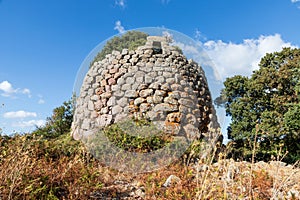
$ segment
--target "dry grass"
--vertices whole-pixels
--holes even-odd
[[[93,159],[82,144],[73,140],[67,135],[63,135],[57,138],[49,139],[27,135],[10,137],[0,137],[0,199],[114,199],[221,199],[296,199],[299,191],[300,170],[295,166],[284,167],[275,163],[259,163],[237,162],[225,158],[226,152],[219,153],[215,157],[216,151],[206,158],[194,163],[190,163],[188,166],[179,161],[157,171],[140,174],[127,174],[110,169],[102,165],[97,160]],[[162,185],[171,174],[181,179],[168,187]]]

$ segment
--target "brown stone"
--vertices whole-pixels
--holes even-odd
[[[105,85],[105,92],[111,92],[111,86],[109,85]]]
[[[182,86],[178,84],[173,84],[172,83],[171,88],[174,92],[174,90],[178,90],[181,91],[182,90]]]
[[[99,100],[94,103],[94,108],[96,111],[100,111],[103,106],[103,104],[101,100]]]
[[[180,125],[179,123],[166,121],[165,123],[164,132],[167,134],[174,135],[178,135],[178,133],[180,129]]]
[[[125,55],[124,58],[124,60],[129,60],[130,59],[130,55]]]
[[[150,96],[146,98],[147,103],[152,104],[154,103],[153,97],[151,96]]]
[[[97,95],[101,95],[105,90],[105,87],[100,87],[96,89],[96,93]]]
[[[145,112],[149,110],[150,106],[151,105],[147,103],[143,103],[141,104],[140,104],[139,108],[140,112]]]
[[[178,101],[175,99],[171,97],[165,97],[164,100],[164,102],[169,104],[178,105]]]
[[[134,90],[127,90],[125,93],[125,97],[134,98],[138,96],[138,92]]]
[[[101,86],[103,86],[107,85],[107,82],[104,78],[100,83]]]
[[[110,75],[111,74],[115,74],[118,70],[117,68],[113,68],[109,70]]]
[[[152,83],[149,85],[150,90],[151,89],[155,89],[155,90],[159,89],[161,84],[160,84],[156,82]]]
[[[92,111],[91,116],[92,119],[94,119],[98,117],[99,116],[98,112],[94,111]]]
[[[191,108],[188,107],[183,105],[180,105],[179,108],[179,112],[185,114],[192,112]]]
[[[112,77],[112,75],[108,73],[106,74],[105,75],[105,79],[107,80]]]
[[[175,122],[179,123],[181,119],[181,115],[180,112],[176,112],[172,113],[169,113],[167,116],[167,121],[171,122]]]
[[[108,85],[115,85],[116,84],[116,80],[114,78],[110,78],[109,80],[108,78]]]
[[[180,98],[180,92],[178,91],[171,91],[173,92],[168,92],[168,96],[175,99],[179,100]]]
[[[164,102],[163,101],[163,97],[161,96],[155,95],[152,97],[153,103],[155,103],[156,104]]]
[[[156,96],[162,96],[162,97],[166,96],[167,92],[163,90],[156,90],[155,93]]]
[[[197,120],[196,121],[196,117],[192,114],[190,113],[186,115],[185,118],[186,119],[186,123],[195,125]]]
[[[139,92],[139,96],[141,97],[145,97],[150,96],[153,94],[153,90],[151,89],[144,89],[146,90],[142,90]]]
[[[115,64],[113,65],[118,64],[119,61],[117,59],[113,59],[112,62],[112,64]]]
[[[101,93],[100,97],[103,98],[107,99],[111,97],[112,95],[112,93],[110,92],[106,92],[102,94]]]
[[[186,99],[182,98],[181,99],[180,98],[178,102],[182,105],[187,106],[185,107],[195,108],[197,104],[191,100],[190,99]]]
[[[115,73],[113,78],[117,79],[122,76],[123,73],[119,72],[118,72],[116,73]]]
[[[148,85],[146,84],[140,84],[138,88],[138,90],[143,90],[148,88]]]
[[[141,104],[142,103],[146,102],[146,99],[141,97],[137,98],[134,100],[134,105],[138,105],[137,106]]]
[[[128,107],[128,111],[129,113],[133,113],[137,112],[139,108],[137,106],[133,105],[129,105]],[[126,110],[125,107],[124,110]]]
[[[165,103],[160,103],[162,104],[157,104],[154,108],[153,110],[156,112],[171,112],[178,111],[178,106]]]
[[[171,87],[170,89],[170,84],[166,83],[162,85],[161,88],[161,89],[166,91],[170,91]]]

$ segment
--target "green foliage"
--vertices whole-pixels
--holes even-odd
[[[134,50],[139,46],[141,46],[145,44],[146,42],[147,34],[139,31],[129,31],[120,37],[116,36],[117,37],[114,37],[106,43],[101,52],[99,52],[91,64],[92,64],[95,62],[100,61],[105,58],[105,57],[107,54],[111,54],[113,50],[120,51],[124,50],[122,49]]]
[[[236,76],[229,78],[224,82],[225,88],[222,92],[220,97],[215,100],[216,103],[225,105],[226,113],[232,120],[228,130],[228,136],[233,142],[235,146],[233,153],[237,158],[239,154],[245,158],[250,158],[253,145],[256,142],[258,147],[256,154],[257,160],[269,160],[272,156],[279,157],[283,150],[290,152],[284,160],[287,162],[293,162],[297,159],[300,159],[299,153],[300,133],[299,107],[300,63],[300,49],[295,49],[285,48],[280,52],[276,52],[271,54],[267,54],[261,61],[259,70],[253,72],[252,76],[249,78],[241,76]]]
[[[176,49],[180,54],[184,54],[183,53],[182,49],[178,46],[173,46],[175,47],[175,51]]]
[[[290,134],[288,134],[285,139],[287,145],[288,143],[289,145],[288,151],[293,153],[290,155],[290,159],[294,161],[295,159],[295,161],[300,159],[300,135],[299,137],[300,131],[300,105],[299,103],[290,106],[288,111],[284,114],[284,120],[285,130]]]
[[[38,135],[42,135],[46,137],[55,137],[61,135],[70,131],[71,126],[73,119],[74,108],[74,104],[73,100],[68,100],[70,101],[63,102],[63,105],[54,109],[51,117],[48,117],[45,125],[41,127],[37,127],[37,128],[32,134]]]
[[[114,124],[103,130],[108,139],[120,148],[127,151],[142,152],[149,152],[157,150],[164,147],[171,142],[171,137],[158,131],[152,123],[145,120],[128,120],[119,124]],[[136,127],[139,133],[131,134],[126,133],[121,127],[125,126],[132,126]],[[146,132],[148,134],[153,132],[153,135],[144,136]],[[126,128],[129,129],[131,128]]]
[[[294,134],[296,134],[300,132],[300,104],[294,104],[293,106],[292,104],[288,111],[284,114],[284,123],[286,127],[284,128],[290,132]]]
[[[227,101],[227,97],[225,93],[225,89],[222,89],[220,93],[220,97],[219,95],[214,101],[214,104],[218,106],[216,107],[221,107],[219,106],[223,107]]]

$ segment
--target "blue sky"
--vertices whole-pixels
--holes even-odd
[[[120,32],[141,27],[163,27],[179,31],[196,40],[211,58],[222,80],[229,76],[240,74],[249,76],[253,70],[257,68],[257,64],[262,56],[267,52],[279,51],[283,46],[299,47],[300,28],[299,24],[300,14],[300,0],[294,0],[201,0],[146,0],[45,0],[41,1],[35,0],[0,0],[0,127],[6,135],[15,132],[26,132],[34,129],[34,124],[39,125],[43,124],[46,118],[51,115],[53,109],[71,98],[76,74],[82,62],[92,49],[104,40]]]

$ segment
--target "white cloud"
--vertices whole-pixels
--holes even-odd
[[[23,121],[17,122],[12,124],[13,127],[18,127],[22,128],[29,127],[37,126],[39,127],[45,125],[46,121],[44,120],[30,120],[28,121]]]
[[[300,0],[291,0],[291,2],[296,4],[296,3],[300,2]],[[300,6],[297,6],[298,9],[300,9]]]
[[[45,100],[44,100],[42,95],[37,95],[39,99],[38,102],[38,104],[44,104],[45,102]]]
[[[3,116],[5,118],[22,118],[31,117],[35,117],[38,115],[34,112],[28,112],[21,110],[20,111],[16,111],[8,112],[4,113]]]
[[[195,35],[196,36],[194,36],[196,40],[200,41],[203,40],[207,40],[206,36],[205,36],[200,32],[202,31],[200,31],[197,29],[196,28]]]
[[[284,47],[296,47],[287,42],[283,41],[280,34],[274,34],[276,35],[261,36],[257,39],[245,39],[242,43],[238,44],[232,43],[231,42],[227,43],[220,40],[218,41],[208,41],[203,44],[203,48],[207,53],[214,63],[219,74],[221,74],[221,79],[223,80],[227,77],[229,77],[237,74],[247,76],[251,75],[252,71],[258,69],[258,65],[262,57],[267,53],[271,53],[276,51],[280,51]]]
[[[8,81],[4,81],[0,83],[0,90],[1,90],[5,93],[1,94],[4,96],[8,96],[13,93],[15,92],[15,91],[12,86]]]
[[[45,102],[45,100],[43,99],[39,99],[38,102],[38,104],[44,104]]]
[[[30,99],[31,97],[31,91],[28,89],[26,88],[21,91],[22,94],[26,94]]]
[[[116,5],[121,7],[122,8],[126,7],[125,6],[125,0],[115,0],[115,3]]]
[[[193,43],[189,42],[175,41],[172,42],[172,45],[178,46],[184,53],[186,55],[194,60],[203,66],[208,66],[212,68],[214,76],[217,81],[224,81],[225,78],[237,75],[250,76],[254,70],[258,69],[258,65],[262,57],[266,55],[266,53],[271,53],[277,51],[281,51],[283,47],[291,47],[296,48],[290,42],[286,42],[282,39],[280,34],[276,34],[272,35],[264,36],[263,35],[256,39],[245,39],[242,43],[236,44],[231,42],[227,43],[220,40],[216,41],[211,40],[203,43],[199,40]],[[163,32],[163,36],[171,38],[174,37],[168,31]],[[198,30],[196,30],[196,34],[201,36],[201,32]]]
[[[179,42],[174,42],[173,45],[177,46],[187,54],[195,54],[199,53],[199,51],[195,45],[191,45]]]
[[[216,80],[220,81],[224,81],[228,77],[236,75],[250,76],[254,70],[258,69],[258,65],[262,57],[266,55],[266,53],[271,53],[277,51],[281,51],[283,47],[289,47],[296,48],[292,44],[283,40],[279,34],[273,34],[275,35],[261,36],[259,38],[251,39],[246,39],[241,43],[224,42],[220,40],[216,41],[211,40],[204,43],[198,41],[193,44],[192,43],[174,42],[172,44],[181,48],[186,55],[194,60],[203,66],[210,66],[213,70],[214,76]]]
[[[168,4],[170,1],[171,0],[161,0],[162,4]]]
[[[117,20],[119,21],[116,21],[115,25],[114,30],[116,30],[120,33],[124,33],[125,31],[124,27],[121,25],[121,21]]]
[[[30,98],[31,97],[31,93],[29,89],[28,88],[20,89],[21,88],[14,89],[11,83],[5,80],[0,83],[0,91],[2,91],[1,95],[5,97],[14,97],[15,94],[24,94],[26,95]]]

